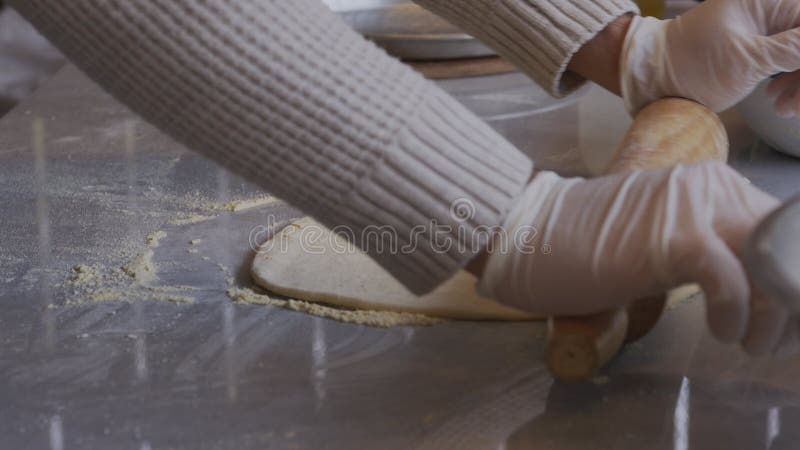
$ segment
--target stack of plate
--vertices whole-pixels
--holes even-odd
[[[479,41],[446,21],[410,1],[400,0],[324,0],[330,7],[342,16],[345,21],[365,36],[387,50],[392,55],[405,60],[445,60],[484,57],[495,55],[495,52]]]
[[[789,118],[782,118],[775,114],[773,105],[774,101],[766,95],[766,87],[769,81],[765,81],[748,97],[737,106],[738,111],[749,126],[770,146],[782,152],[793,156],[800,157],[800,118],[795,117]]]

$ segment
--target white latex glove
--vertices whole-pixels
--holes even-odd
[[[632,22],[624,43],[620,69],[623,97],[630,112],[634,113],[650,102],[663,97],[681,97],[697,101],[716,111],[727,109],[746,97],[762,81],[774,74],[797,71],[800,64],[800,0],[708,0],[673,20],[636,17]],[[777,112],[783,115],[790,115],[800,112],[800,84],[796,79],[773,87],[771,92],[780,99],[776,104]]]
[[[744,178],[722,163],[707,162],[668,169],[639,171],[593,179],[563,179],[548,171],[538,174],[507,217],[502,229],[511,244],[503,248],[496,239],[479,284],[481,293],[508,305],[525,310],[556,315],[584,315],[627,306],[632,301],[687,283],[699,283],[706,293],[708,322],[713,334],[725,341],[741,341],[749,352],[759,354],[773,349],[783,333],[788,313],[782,305],[752,293],[747,276],[738,256],[756,224],[779,204],[774,198],[753,187]]]

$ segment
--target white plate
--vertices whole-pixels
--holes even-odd
[[[782,152],[800,158],[800,118],[795,117],[787,119],[777,116],[773,110],[773,100],[767,97],[765,92],[768,82],[764,82],[748,97],[738,105],[737,109],[747,124],[770,146]]]

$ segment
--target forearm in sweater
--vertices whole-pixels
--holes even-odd
[[[480,39],[522,70],[535,81],[555,96],[560,97],[569,93],[581,85],[585,77],[566,69],[577,52],[615,20],[627,13],[638,13],[638,7],[630,0],[413,0]],[[618,64],[609,58],[608,64]]]
[[[331,227],[347,226],[359,245],[368,246],[370,254],[415,293],[427,292],[466,264],[475,254],[456,245],[434,246],[420,230],[435,228],[438,239],[453,244],[471,238],[479,227],[499,224],[528,179],[532,163],[505,140],[442,91],[359,36],[317,0],[12,0],[10,4],[19,10],[77,66],[127,106],[177,140],[256,182]],[[451,205],[457,200],[474,206],[474,213],[462,219],[451,213]],[[368,232],[374,226],[391,227],[395,236]],[[389,251],[396,245],[415,244],[415,251]]]
[[[617,95],[621,97],[621,86],[620,67],[622,51],[626,35],[633,19],[633,15],[627,14],[616,19],[593,38],[584,44],[580,49],[571,59],[568,66],[570,72],[592,81]]]

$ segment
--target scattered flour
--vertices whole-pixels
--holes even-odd
[[[237,303],[278,307],[306,313],[343,322],[385,328],[397,326],[428,326],[445,322],[445,320],[419,314],[384,311],[362,310],[352,310],[339,308],[298,300],[288,300],[274,299],[265,294],[246,288],[230,288],[227,295]]]
[[[172,225],[185,225],[194,224],[207,221],[216,218],[216,216],[210,215],[206,215],[194,213],[181,213],[176,217],[167,222]]]
[[[153,293],[146,298],[149,300],[177,303],[193,303],[195,299],[191,296],[181,295],[177,295],[163,294]]]
[[[146,239],[146,243],[149,248],[157,248],[160,244],[160,240],[166,237],[167,233],[163,231],[159,230],[149,234]]]
[[[66,283],[67,285],[76,286],[97,286],[102,279],[102,275],[100,266],[94,265],[79,264],[72,268],[73,273]]]
[[[103,289],[95,292],[90,295],[81,303],[92,302],[112,302],[125,301],[127,297],[123,291],[112,289]]]
[[[173,292],[196,291],[200,291],[197,287],[182,285],[178,285],[174,286],[150,286],[146,287],[148,291],[157,292]]]
[[[86,297],[81,299],[68,301],[65,305],[70,306],[80,305],[88,303],[107,302],[129,302],[142,299],[167,302],[182,303],[190,303],[194,301],[193,297],[184,295],[168,294],[156,292],[124,290],[110,288],[98,290]]]
[[[276,197],[269,195],[253,199],[239,200],[232,201],[221,205],[211,205],[210,209],[215,210],[238,212],[262,206],[271,205],[282,201]]]
[[[75,290],[71,299],[67,300],[63,305],[72,306],[100,302],[128,302],[140,300],[148,300],[179,303],[189,303],[195,300],[193,296],[186,294],[197,289],[190,286],[153,286],[157,278],[158,267],[153,260],[154,253],[153,248],[159,247],[159,241],[168,235],[162,231],[157,231],[148,235],[145,241],[147,249],[132,258],[127,265],[117,268],[106,267],[96,264],[80,264],[73,267],[69,278],[63,285],[72,286]],[[50,307],[57,308],[57,304]]]
[[[152,259],[154,255],[153,250],[149,249],[138,255],[127,265],[121,269],[129,276],[141,284],[146,285],[152,284],[157,278],[157,267]]]
[[[125,240],[103,249],[91,250],[89,256],[92,261],[116,261],[116,264],[102,264],[86,263],[74,265],[61,286],[69,286],[73,290],[65,302],[47,306],[53,308],[100,302],[129,302],[141,300],[150,300],[180,303],[188,303],[196,300],[190,293],[199,289],[189,286],[157,286],[159,266],[154,261],[154,249],[159,248],[168,234],[161,229],[145,235],[143,250],[141,241]],[[168,225],[178,226],[196,224],[217,218],[220,212],[239,212],[281,202],[277,197],[264,195],[253,198],[234,200],[221,204],[211,202],[199,193],[185,195],[177,199],[152,188],[142,193],[146,198],[166,207],[178,207],[179,211],[144,211],[128,209],[127,199],[115,191],[115,186],[84,184],[80,190],[90,192],[94,200],[100,202],[104,208],[128,215],[141,215],[154,218],[163,218]],[[264,304],[268,300],[269,304],[340,320],[377,326],[437,323],[441,320],[412,314],[384,313],[365,311],[349,311],[293,300],[272,300],[267,296],[246,289],[230,292],[239,292],[239,300],[247,303]],[[225,274],[229,286],[233,286],[234,280],[230,268],[222,264],[217,264],[218,269]],[[189,240],[190,246],[198,246],[204,241],[198,238]],[[186,251],[191,254],[199,254],[199,248],[190,248]],[[212,261],[208,256],[200,256],[204,261]],[[5,283],[13,282],[14,278],[7,278]]]

